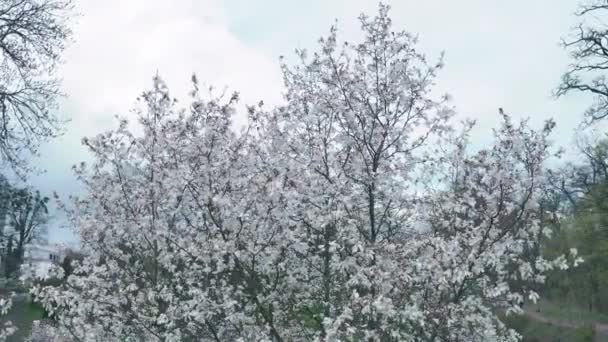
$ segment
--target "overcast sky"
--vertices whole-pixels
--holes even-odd
[[[66,62],[61,71],[66,98],[61,104],[61,114],[71,118],[66,135],[44,146],[41,159],[34,161],[49,171],[32,179],[33,185],[47,193],[56,191],[63,196],[80,191],[70,169],[72,165],[90,157],[80,143],[82,137],[94,135],[112,127],[115,113],[125,114],[132,108],[136,97],[151,84],[151,78],[158,71],[178,97],[187,90],[191,74],[195,72],[203,82],[240,91],[244,103],[254,103],[262,99],[267,103],[277,103],[281,100],[282,80],[277,60],[280,55],[293,56],[293,48],[314,48],[318,38],[326,34],[334,19],[338,19],[341,37],[351,40],[359,37],[358,15],[363,12],[373,15],[377,7],[377,1],[351,0],[265,0],[261,1],[239,0],[178,0],[170,1],[148,0],[75,0],[81,16],[75,23],[75,42],[64,55]],[[439,87],[453,96],[453,102],[460,116],[478,119],[478,127],[473,137],[482,145],[489,130],[498,123],[497,108],[501,107],[516,117],[530,117],[538,126],[545,118],[554,117],[558,123],[555,140],[564,146],[571,143],[574,130],[589,99],[580,95],[556,100],[550,95],[569,61],[558,42],[576,22],[572,15],[577,1],[555,0],[520,0],[502,1],[462,0],[458,1],[430,0],[424,1],[402,0],[390,2],[395,28],[420,34],[420,50],[435,58],[444,50],[446,66],[439,76]],[[52,229],[51,240],[72,239],[69,232]]]

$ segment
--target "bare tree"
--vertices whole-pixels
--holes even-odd
[[[560,206],[568,212],[574,211],[579,200],[588,195],[596,188],[598,184],[602,184],[608,181],[608,140],[605,136],[595,140],[591,140],[586,136],[580,136],[577,142],[577,150],[579,154],[579,160],[576,162],[568,162],[558,169],[554,170],[548,170],[547,179],[547,187],[546,194],[551,193],[559,197]]]
[[[564,75],[559,86],[556,90],[556,96],[562,96],[572,92],[581,92],[593,95],[594,99],[592,105],[585,111],[585,124],[591,124],[608,116],[608,81],[605,74],[608,69],[608,28],[602,19],[608,14],[608,0],[589,0],[580,6],[576,14],[581,20],[577,27],[572,30],[571,36],[562,41],[563,46],[569,53],[572,61]]]
[[[58,136],[61,132],[62,121],[53,112],[57,99],[61,94],[59,90],[59,80],[55,74],[56,66],[61,60],[61,54],[71,36],[71,31],[67,24],[72,8],[71,0],[1,0],[0,5],[0,155],[3,161],[18,170],[23,169],[25,153],[36,154],[40,142]]]
[[[16,270],[23,260],[25,249],[27,245],[45,236],[46,232],[45,225],[48,220],[48,210],[47,205],[50,198],[42,196],[38,191],[33,191],[24,187],[23,189],[15,189],[11,191],[11,196],[9,200],[8,218],[11,231],[5,235],[9,246],[6,251],[8,259],[13,260],[13,267],[12,271]],[[12,273],[9,270],[8,274]]]

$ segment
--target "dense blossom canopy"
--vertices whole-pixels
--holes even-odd
[[[163,81],[157,76],[152,89],[142,95],[135,127],[124,117],[116,129],[84,141],[95,157],[94,164],[75,167],[76,174],[89,191],[66,209],[78,229],[87,255],[61,287],[38,287],[33,291],[58,321],[57,334],[68,334],[84,341],[513,341],[519,337],[496,318],[500,310],[519,312],[522,299],[538,297],[527,284],[542,282],[547,270],[570,267],[574,254],[547,261],[534,252],[540,235],[549,233],[539,223],[544,160],[549,156],[548,136],[554,125],[550,120],[540,131],[529,128],[527,122],[515,123],[505,114],[491,146],[472,153],[468,147],[468,121],[462,129],[452,123],[453,111],[446,105],[447,97],[433,98],[434,79],[443,62],[431,63],[416,50],[416,37],[404,32],[393,32],[387,6],[381,6],[376,18],[360,17],[364,37],[361,43],[340,43],[334,27],[315,53],[299,52],[300,62],[295,66],[283,64],[286,89],[285,104],[280,108],[249,107],[247,127],[238,133],[232,130],[238,96],[202,94],[196,77],[187,108],[172,99]]]

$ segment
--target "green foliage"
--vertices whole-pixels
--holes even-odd
[[[565,222],[563,226],[551,240],[545,245],[545,254],[550,257],[566,253],[573,247],[578,250],[579,255],[583,257],[584,262],[571,272],[556,272],[549,277],[545,291],[553,298],[565,299],[573,303],[582,303],[588,311],[594,311],[608,313],[608,294],[601,290],[608,287],[608,183],[597,185],[577,203],[574,216],[569,220]]]
[[[0,324],[10,320],[18,329],[15,335],[11,336],[7,341],[23,341],[30,333],[33,321],[43,319],[45,314],[45,312],[41,305],[28,301],[16,301],[11,309],[6,316],[0,317]]]
[[[555,272],[548,277],[544,291],[551,299],[583,308],[587,311],[608,314],[608,292],[602,290],[608,288],[608,140],[602,140],[594,146],[589,146],[581,150],[587,159],[586,164],[578,166],[576,172],[578,185],[574,188],[566,191],[581,194],[574,202],[568,217],[563,220],[552,238],[544,243],[543,253],[548,257],[555,257],[562,254],[567,254],[570,248],[576,248],[584,262],[575,269],[568,272]]]
[[[548,204],[549,211],[560,216],[560,220],[549,219],[543,222],[552,228],[553,234],[551,238],[542,240],[542,255],[551,259],[569,253],[571,248],[576,248],[584,262],[577,267],[566,272],[557,269],[549,275],[540,291],[545,299],[535,306],[527,308],[556,324],[541,323],[528,317],[509,318],[505,321],[524,336],[524,341],[596,341],[598,337],[608,340],[608,336],[595,336],[592,324],[608,322],[608,279],[608,140],[603,140],[593,146],[589,145],[581,148],[581,154],[585,161],[578,165],[568,165],[547,192],[544,204]],[[580,326],[576,328],[559,327],[561,321],[561,325]]]
[[[318,305],[314,307],[307,307],[296,312],[293,314],[301,321],[302,321],[305,327],[313,329],[320,331],[321,327],[320,317],[322,317],[323,309],[322,305]]]
[[[576,341],[585,342],[591,342],[595,341],[595,332],[592,325],[585,325],[575,330]]]

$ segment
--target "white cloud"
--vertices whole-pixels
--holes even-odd
[[[555,100],[550,96],[568,62],[568,56],[559,45],[560,37],[564,36],[577,20],[572,14],[577,6],[576,2],[545,0],[530,1],[518,0],[503,2],[476,0],[450,1],[438,0],[418,1],[384,0],[392,6],[391,16],[396,30],[404,29],[420,35],[419,49],[436,58],[442,50],[446,52],[446,68],[440,72],[438,79],[439,88],[453,95],[454,103],[459,114],[477,119],[480,127],[475,135],[475,139],[486,140],[488,130],[498,124],[497,108],[502,107],[517,117],[532,116],[534,124],[551,116],[558,120],[558,133],[564,135],[558,140],[566,144],[572,133],[572,129],[580,120],[588,99],[578,96]],[[231,23],[233,30],[246,37],[260,49],[278,54],[288,54],[296,47],[314,48],[317,37],[327,34],[329,25],[337,18],[342,39],[358,39],[360,32],[357,16],[362,11],[374,16],[377,9],[377,0],[311,0],[303,2],[272,0],[247,3],[241,0],[227,0],[231,14],[238,13]],[[244,15],[254,10],[263,16]],[[270,21],[266,17],[278,18]]]
[[[231,89],[241,91],[245,101],[256,101],[271,94],[280,94],[281,81],[280,72],[275,59],[245,45],[233,34],[228,31],[221,1],[208,0],[194,1],[185,0],[168,2],[158,1],[137,1],[111,0],[107,1],[85,0],[77,3],[82,15],[75,31],[76,42],[67,52],[65,65],[63,69],[64,88],[69,97],[68,103],[78,111],[72,115],[80,133],[98,131],[100,126],[106,126],[113,114],[126,112],[133,106],[135,97],[151,85],[151,77],[158,71],[178,97],[187,92],[191,73],[196,72],[200,80],[220,88],[228,85]]]

